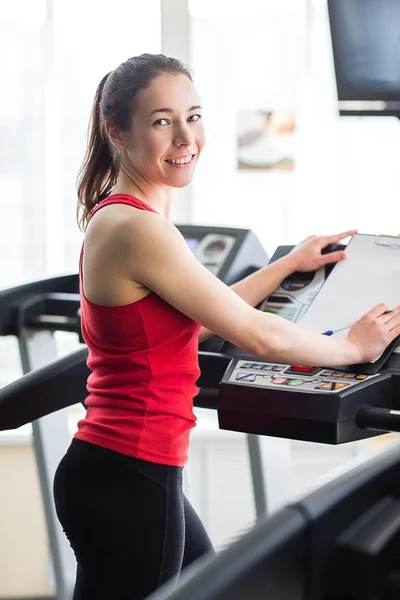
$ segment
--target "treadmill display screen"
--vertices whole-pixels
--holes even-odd
[[[196,238],[185,238],[185,240],[188,246],[192,252],[195,252],[200,240]]]

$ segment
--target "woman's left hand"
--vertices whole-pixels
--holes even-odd
[[[286,257],[291,260],[293,271],[302,271],[304,272],[313,271],[329,263],[338,262],[345,259],[345,251],[335,251],[330,253],[322,254],[322,250],[330,244],[336,244],[345,238],[355,234],[358,230],[353,230],[330,236],[310,236],[294,248]]]

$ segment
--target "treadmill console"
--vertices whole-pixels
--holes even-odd
[[[221,349],[222,353],[231,357],[231,361],[221,380],[217,409],[220,428],[242,432],[333,444],[348,442],[378,434],[378,430],[361,429],[358,415],[361,409],[371,407],[387,409],[392,413],[396,413],[400,403],[400,356],[393,355],[378,374],[366,365],[329,368],[321,366],[311,366],[280,364],[252,356],[227,342]],[[313,273],[295,273],[288,277],[258,308],[296,323],[303,316],[334,267],[329,265]],[[278,247],[271,261],[286,255],[292,247]]]
[[[185,238],[188,245],[199,261],[211,272],[216,275],[220,271],[222,266],[227,258],[235,242],[235,237],[230,235],[219,234],[206,234],[201,240],[194,238]]]
[[[287,388],[296,388],[300,392],[308,392],[315,393],[321,391],[328,393],[334,393],[356,385],[362,381],[366,381],[377,376],[358,373],[345,372],[341,370],[310,366],[288,365],[266,362],[244,360],[236,359],[228,381],[234,384],[242,384],[259,386],[265,389]]]
[[[270,296],[266,298],[260,307],[260,310],[274,314],[296,323],[305,313],[330,274],[334,266],[333,264],[329,264],[313,272],[296,272],[292,274],[283,281]],[[275,261],[288,253],[293,248],[290,246],[280,246],[273,255],[271,262]],[[324,253],[344,248],[344,246],[338,245],[332,245],[323,250]]]
[[[395,410],[398,405],[398,393],[399,379],[397,375],[386,370],[380,374],[369,375],[364,373],[350,372],[338,369],[281,364],[255,359],[234,357],[221,380],[217,409],[220,428],[235,431],[331,444],[338,444],[377,435],[377,431],[362,430],[357,424],[357,412],[361,407],[383,407]]]
[[[177,225],[187,244],[199,261],[212,273],[229,286],[254,271],[268,264],[268,258],[263,248],[257,238],[250,230],[231,228],[188,225]]]

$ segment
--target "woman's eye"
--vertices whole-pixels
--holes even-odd
[[[196,114],[189,117],[189,119],[190,121],[195,122],[200,120],[201,119],[201,115],[200,114]]]
[[[168,121],[164,118],[160,118],[162,119],[159,119],[152,124],[155,125],[161,125],[163,126],[168,124]]]

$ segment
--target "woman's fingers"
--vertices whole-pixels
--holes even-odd
[[[321,265],[324,265],[329,263],[338,262],[344,260],[346,256],[344,251],[333,251],[335,252],[328,253],[321,256]]]
[[[384,303],[380,303],[371,309],[366,315],[367,316],[368,316],[372,319],[376,319],[383,316],[385,313],[389,313],[390,312],[390,308]]]
[[[337,243],[343,239],[347,237],[351,236],[357,233],[357,230],[351,230],[337,234],[329,236],[323,236],[324,241],[325,245]]]
[[[392,318],[398,313],[397,309],[393,309],[395,310],[390,310],[383,312],[381,316],[377,318],[380,320],[385,324],[389,323]]]
[[[390,331],[394,328],[398,326],[400,323],[400,306],[397,306],[396,308],[382,315],[382,319],[384,319],[384,323],[388,326]]]
[[[400,335],[400,324],[394,327],[394,328],[390,330],[390,332],[394,339]]]

